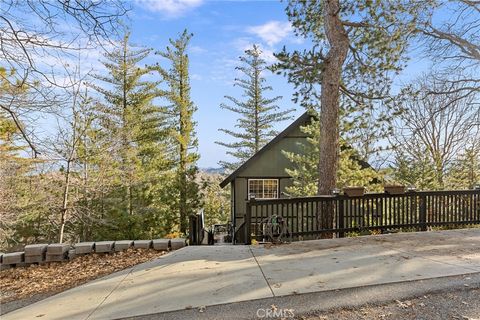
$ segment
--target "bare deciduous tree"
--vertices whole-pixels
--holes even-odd
[[[475,104],[475,95],[464,96],[461,85],[457,84],[452,92],[438,94],[438,92],[445,92],[447,88],[452,88],[450,83],[440,82],[430,75],[426,75],[421,78],[415,86],[419,95],[408,97],[402,105],[403,112],[396,125],[396,132],[392,142],[396,147],[397,152],[407,156],[412,162],[428,160],[434,174],[437,188],[443,189],[445,174],[459,154],[465,150],[468,145],[478,140],[480,129],[480,109]]]
[[[126,14],[127,10],[121,0],[92,0],[78,1],[58,0],[54,1],[46,0],[3,0],[0,9],[0,68],[14,72],[14,76],[2,80],[11,82],[11,87],[19,87],[29,92],[28,101],[23,94],[23,101],[13,92],[6,96],[2,96],[0,102],[0,112],[5,114],[14,121],[23,139],[27,142],[35,156],[40,152],[32,141],[34,117],[56,105],[60,98],[57,94],[55,88],[71,85],[58,71],[57,66],[66,64],[74,51],[101,46],[111,38],[115,36],[121,18]]]
[[[64,174],[64,182],[62,194],[62,203],[59,228],[59,243],[62,243],[64,239],[65,226],[67,222],[70,206],[70,193],[72,176],[73,166],[77,157],[77,150],[81,142],[80,138],[83,136],[83,132],[80,132],[81,128],[79,123],[80,121],[79,106],[83,97],[81,95],[82,84],[80,72],[80,68],[78,67],[75,73],[70,75],[71,82],[76,84],[71,88],[71,107],[67,121],[68,125],[64,128],[60,127],[58,132],[57,143],[53,144],[57,154],[61,156],[61,161],[65,163],[63,172]]]
[[[477,94],[480,90],[480,1],[462,0],[445,1],[440,0],[437,8],[423,18],[419,26],[419,30],[424,42],[424,49],[426,54],[434,60],[436,72],[435,77],[442,80],[444,84],[438,94],[453,93],[461,92],[464,95]],[[459,76],[451,78],[452,71]]]

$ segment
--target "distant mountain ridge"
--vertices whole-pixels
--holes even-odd
[[[202,168],[198,169],[202,172],[203,172],[211,174],[221,174],[221,175],[225,174],[225,169],[223,168],[217,168],[210,167],[206,168]]]

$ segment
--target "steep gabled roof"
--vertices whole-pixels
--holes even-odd
[[[309,112],[305,112],[291,124],[274,138],[257,152],[246,161],[239,167],[234,171],[220,183],[220,187],[223,188],[232,181],[247,167],[256,159],[268,150],[283,138],[286,136],[299,126],[305,124],[313,116]]]

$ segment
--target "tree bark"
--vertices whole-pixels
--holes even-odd
[[[180,133],[181,138],[180,145],[180,165],[179,169],[180,179],[180,206],[179,210],[180,220],[180,232],[186,235],[188,227],[187,221],[188,213],[188,200],[187,195],[188,191],[187,180],[187,169],[188,145],[190,137],[190,132],[186,129],[186,124],[188,116],[188,101],[185,97],[184,89],[183,56],[181,56],[180,66],[179,89],[179,95],[181,103],[179,115]]]
[[[258,66],[257,62],[255,62],[254,71],[254,89],[255,95],[254,93],[255,115],[255,153],[259,151],[260,147],[260,130],[259,117],[260,107],[259,86],[260,86],[259,81],[259,73]],[[256,60],[257,58],[258,57],[253,58]]]
[[[65,175],[65,183],[63,195],[62,208],[60,226],[59,239],[59,243],[63,243],[65,225],[66,223],[66,219],[68,208],[68,202],[70,183],[70,176],[71,156],[70,157],[67,161],[67,165]]]
[[[347,56],[349,45],[349,39],[347,34],[338,14],[340,10],[339,0],[325,0],[324,25],[330,48],[324,62],[324,66],[322,74],[321,91],[320,134],[319,143],[319,156],[318,171],[319,175],[318,188],[318,194],[323,195],[331,194],[336,185],[336,176],[338,161],[339,129],[338,129],[340,85],[343,66]],[[320,228],[325,229],[329,229],[333,228],[333,207],[327,204],[327,207],[321,208],[319,220]],[[324,237],[332,237],[332,234],[324,234]]]
[[[123,151],[122,149],[123,157],[122,162],[123,166],[122,175],[124,175],[125,192],[124,197],[124,203],[126,203],[126,209],[129,215],[133,215],[132,192],[132,164],[129,158],[131,130],[131,120],[128,114],[129,111],[127,99],[128,101],[127,75],[128,43],[129,36],[125,36],[123,43],[123,48],[122,83],[122,108],[123,106],[122,115],[122,135]]]
[[[84,147],[86,154],[83,166],[83,190],[84,204],[85,208],[84,211],[86,211],[86,219],[84,219],[82,231],[82,241],[86,241],[90,240],[90,236],[91,230],[89,223],[90,225],[90,206],[88,193],[89,191],[88,178],[89,180],[88,169],[89,169],[88,164],[88,153],[86,143],[86,139],[84,139]]]

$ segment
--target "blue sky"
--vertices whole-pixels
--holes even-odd
[[[234,128],[236,115],[219,107],[222,102],[226,102],[224,95],[240,96],[242,91],[233,86],[233,80],[239,74],[234,70],[238,63],[238,57],[254,43],[260,45],[264,53],[264,58],[270,63],[274,62],[273,52],[279,52],[284,45],[289,49],[300,49],[308,45],[294,35],[284,10],[286,2],[276,1],[220,1],[198,0],[135,0],[132,4],[132,11],[130,15],[131,38],[133,43],[161,50],[168,44],[168,39],[177,37],[185,28],[194,34],[189,51],[192,94],[192,99],[199,109],[194,118],[197,122],[197,134],[199,141],[200,167],[218,167],[218,161],[226,159],[225,148],[214,143],[219,140],[231,141],[230,137],[218,131],[219,128]],[[293,87],[283,76],[267,73],[267,81],[275,90],[267,94],[271,96],[282,95],[283,99],[279,103],[282,109],[295,108],[294,117],[298,116],[305,111],[292,102]],[[431,65],[428,59],[421,59],[421,46],[411,46],[409,53],[412,59],[409,65],[395,81],[396,87],[409,80],[419,73],[428,71]],[[287,121],[277,125],[276,130],[283,130],[291,121]]]
[[[285,45],[289,48],[297,48],[302,46],[301,41],[293,36],[284,11],[284,3],[276,1],[202,1],[198,0],[176,1],[162,0],[164,1],[139,1],[134,4],[130,19],[133,43],[159,49],[165,48],[169,38],[174,38],[186,28],[194,34],[191,43],[190,51],[192,99],[199,109],[195,117],[197,124],[197,134],[199,139],[200,167],[218,167],[217,162],[225,158],[225,148],[213,143],[217,140],[228,141],[229,137],[219,132],[218,128],[232,128],[235,123],[236,115],[219,107],[221,103],[225,102],[224,95],[241,96],[241,91],[233,87],[232,82],[237,75],[235,68],[238,63],[238,58],[246,48],[255,43],[260,45],[264,52],[264,58],[270,62],[274,61],[272,53],[278,51]],[[267,74],[268,82],[274,89],[269,96],[280,95],[284,97],[279,104],[283,109],[295,107],[296,111],[295,116],[300,115],[303,111],[301,107],[295,105],[291,100],[293,89],[284,77],[275,75]],[[288,125],[289,121],[279,124],[277,129],[281,130]]]
[[[127,23],[131,29],[131,44],[162,50],[169,44],[169,38],[176,38],[187,28],[193,35],[189,51],[191,83],[192,91],[191,96],[198,109],[194,117],[197,123],[196,131],[199,141],[200,167],[218,167],[219,160],[232,160],[227,157],[225,148],[216,144],[215,141],[231,142],[231,138],[217,130],[221,128],[234,129],[237,115],[220,107],[221,102],[226,102],[225,95],[241,98],[242,91],[233,85],[234,78],[239,76],[235,68],[239,63],[238,57],[255,43],[264,51],[263,58],[269,63],[275,62],[273,52],[279,52],[284,45],[289,50],[309,48],[308,42],[294,36],[284,10],[286,3],[278,0],[266,1],[160,0],[130,0],[131,8]],[[82,50],[80,63],[75,51],[73,55],[62,55],[56,52],[46,56],[39,55],[40,68],[53,73],[56,82],[69,84],[70,80],[65,75],[65,66],[74,67],[81,65],[82,73],[92,73],[101,74],[105,71],[101,63],[103,50],[97,47]],[[293,86],[287,82],[285,77],[266,72],[267,82],[275,90],[267,93],[267,97],[284,96],[278,103],[282,109],[297,109],[292,116],[296,117],[304,112],[303,108],[292,103]],[[410,64],[394,81],[394,90],[420,73],[428,71],[432,66],[431,60],[422,58],[422,44],[416,43],[409,48]],[[42,113],[36,118],[35,135],[40,139],[45,137],[53,139],[55,128],[61,127],[67,124],[48,113]],[[71,41],[75,41],[75,36],[79,31],[75,24],[67,23],[61,26],[65,34],[72,35]],[[169,66],[156,55],[145,59],[144,63],[158,62],[165,67]],[[277,125],[275,129],[279,131],[286,127],[291,121],[286,121]],[[447,20],[450,16],[447,11],[438,14],[439,19]],[[80,39],[78,44],[87,46],[84,39]],[[68,115],[68,110],[64,111]]]

